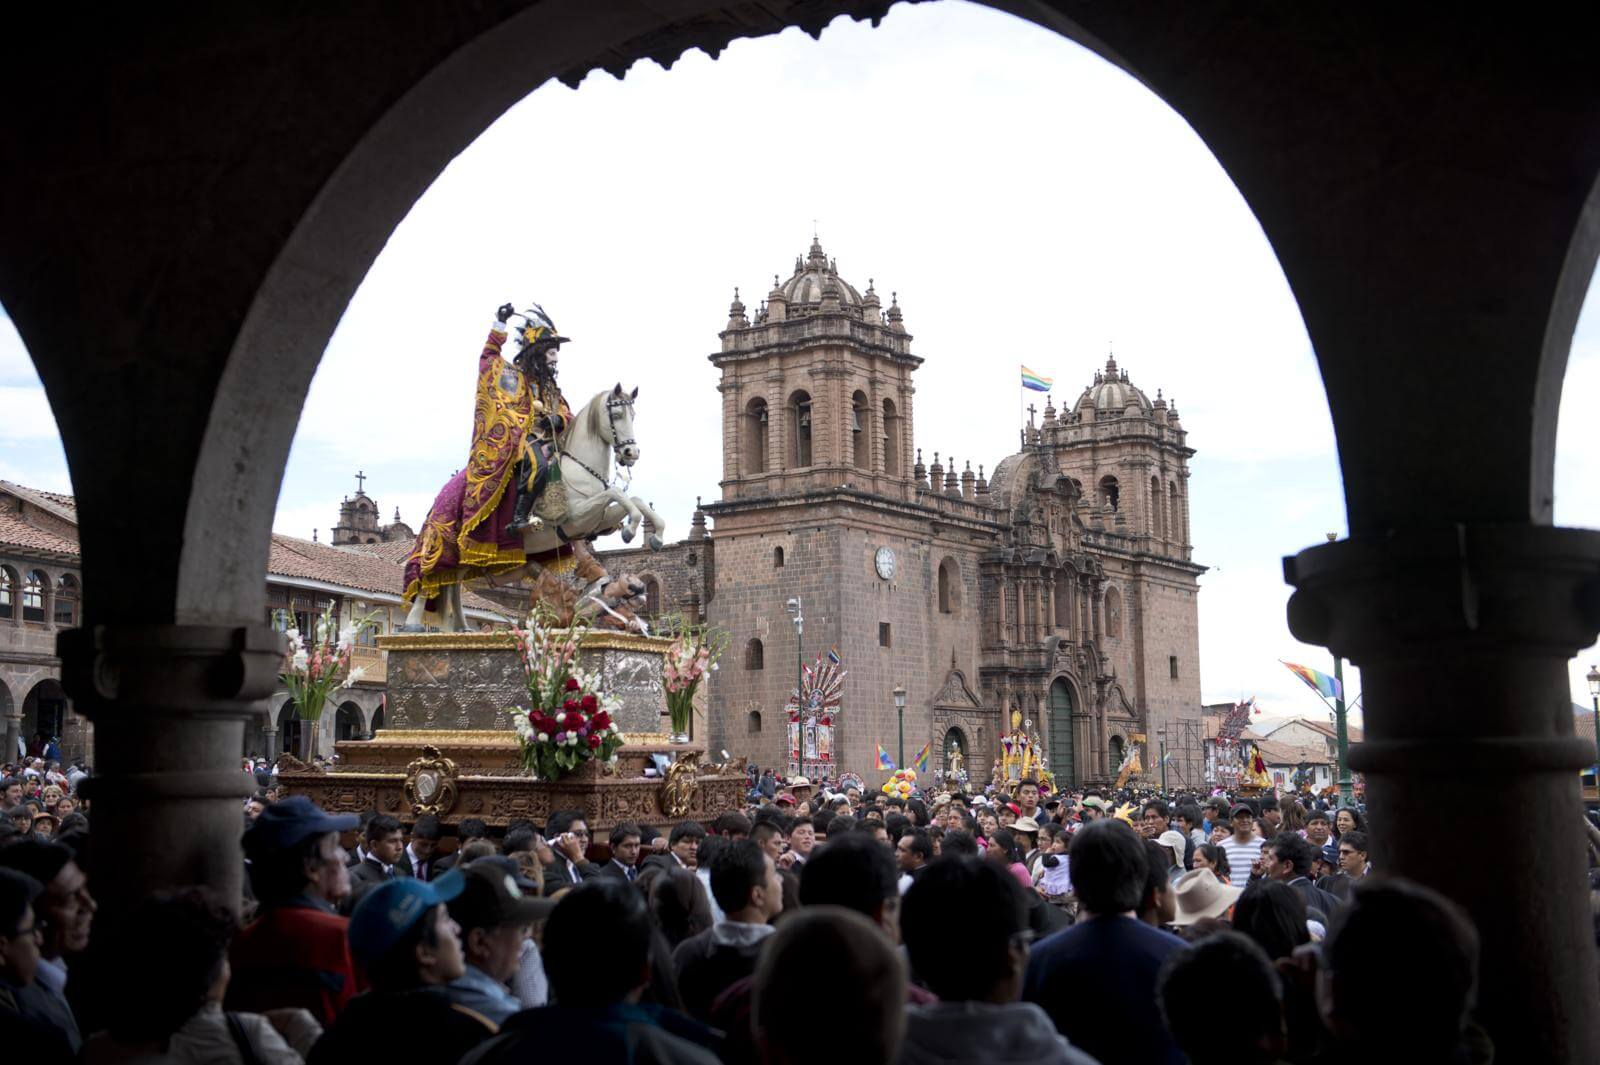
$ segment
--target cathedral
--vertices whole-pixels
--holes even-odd
[[[1017,721],[1060,784],[1110,781],[1135,743],[1147,779],[1156,778],[1163,753],[1171,787],[1199,787],[1204,769],[1197,631],[1197,577],[1189,534],[1189,449],[1175,404],[1146,395],[1111,358],[1069,409],[1047,406],[1021,430],[1020,449],[985,472],[925,460],[915,444],[914,377],[919,367],[898,301],[847,283],[817,241],[750,314],[736,293],[712,363],[721,371],[722,497],[697,509],[689,539],[660,552],[606,552],[609,562],[646,578],[652,611],[688,613],[730,633],[732,641],[708,691],[707,743],[760,764],[816,771],[818,751],[801,749],[790,724],[797,677],[836,650],[842,675],[823,753],[827,766],[873,779],[880,745],[898,762],[931,745],[930,769],[946,770],[957,757],[974,779],[987,779]]]

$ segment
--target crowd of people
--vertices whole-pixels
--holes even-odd
[[[483,821],[327,813],[302,795],[279,795],[268,770],[241,815],[242,900],[189,886],[137,901],[102,934],[87,873],[92,810],[69,809],[85,776],[33,758],[6,771],[6,809],[29,809],[0,823],[0,1043],[19,1060],[264,1065],[394,1060],[485,1065],[530,1061],[790,1063],[822,1059],[869,1063],[1157,1063],[1490,1062],[1495,1049],[1473,1019],[1479,948],[1472,922],[1439,893],[1372,869],[1364,810],[1307,796],[1169,795],[1132,791],[1051,792],[1031,778],[978,794],[814,790],[806,781],[756,778],[747,808],[665,830],[622,821],[597,840],[578,809],[492,831]],[[1600,865],[1600,831],[1591,826],[1591,869]]]

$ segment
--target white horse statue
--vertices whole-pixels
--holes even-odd
[[[529,561],[524,570],[511,572],[536,577],[541,567],[531,559],[567,544],[620,530],[624,542],[631,542],[645,521],[652,527],[647,546],[659,551],[664,522],[647,503],[613,484],[612,458],[620,469],[634,466],[641,452],[634,435],[634,407],[638,389],[626,392],[620,383],[611,390],[598,393],[576,413],[566,433],[557,440],[557,461],[569,511],[558,523],[539,522],[522,530],[522,548]],[[459,581],[441,587],[439,611],[445,633],[468,630],[461,602]],[[420,593],[413,599],[402,631],[423,631],[426,600]],[[606,581],[602,578],[591,583],[582,596],[590,600]],[[595,599],[595,605],[605,611],[607,604]]]

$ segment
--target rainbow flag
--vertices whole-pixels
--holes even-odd
[[[1050,391],[1053,385],[1053,379],[1037,374],[1024,365],[1021,369],[1021,383],[1023,388],[1038,391]]]
[[[913,761],[912,766],[919,775],[924,774],[928,771],[928,763],[931,751],[931,741],[928,741],[922,748]]]
[[[1286,667],[1320,695],[1325,698],[1343,699],[1342,686],[1337,679],[1305,666],[1290,663],[1280,660]]]
[[[841,658],[835,646],[827,652],[827,657],[830,662],[835,665],[841,664]]]
[[[877,746],[877,763],[879,769],[890,771],[895,771],[897,767],[888,752],[879,743]]]

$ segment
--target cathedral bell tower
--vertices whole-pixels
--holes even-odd
[[[786,495],[845,486],[899,499],[911,499],[912,373],[922,360],[910,353],[910,340],[895,298],[886,311],[870,280],[864,294],[842,278],[815,237],[805,258],[796,258],[792,276],[782,284],[775,275],[773,287],[751,317],[736,290],[719,352],[709,358],[723,372],[719,386],[723,401],[723,493],[725,501]]]

